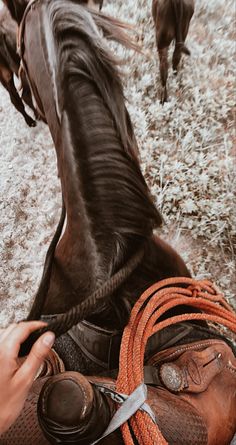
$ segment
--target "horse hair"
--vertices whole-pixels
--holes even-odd
[[[59,79],[62,94],[59,101],[62,105],[62,110],[67,113],[70,125],[71,135],[79,175],[82,179],[81,183],[86,182],[86,190],[83,191],[88,212],[92,220],[95,214],[96,231],[99,232],[99,216],[101,223],[100,232],[111,233],[119,235],[135,235],[146,238],[150,237],[154,228],[159,226],[163,220],[154,205],[147,186],[139,166],[137,145],[129,115],[124,103],[124,95],[121,80],[116,66],[118,62],[111,53],[102,35],[101,30],[110,38],[124,44],[131,49],[135,47],[122,30],[123,24],[115,20],[93,12],[73,2],[58,1],[49,3],[49,15],[58,52],[60,70]]]

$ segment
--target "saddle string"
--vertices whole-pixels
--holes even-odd
[[[230,305],[225,301],[223,296],[209,280],[197,281],[192,278],[172,278],[160,281],[152,286],[144,292],[132,309],[130,320],[123,334],[120,355],[119,373],[116,386],[116,392],[129,395],[144,381],[144,373],[143,368],[145,349],[149,337],[167,327],[180,322],[194,320],[205,320],[222,325],[226,327],[236,334],[236,315]],[[163,436],[158,426],[146,412],[138,410],[128,421],[121,426],[124,443],[127,445],[134,445],[134,436],[136,437],[139,444],[146,445],[153,443],[160,445],[167,445],[167,441]],[[159,322],[160,317],[172,308],[183,304],[198,308],[206,313],[191,313],[174,316]],[[179,286],[188,284],[187,289]]]

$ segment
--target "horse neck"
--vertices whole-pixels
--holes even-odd
[[[137,209],[135,201],[135,181],[136,175],[141,178],[141,186],[144,186],[141,175],[135,161],[126,154],[116,130],[110,114],[92,82],[84,79],[75,86],[72,84],[66,93],[65,110],[62,117],[61,134],[61,147],[57,147],[57,154],[67,218],[65,231],[61,239],[56,252],[56,260],[67,279],[68,287],[61,292],[60,298],[54,299],[56,284],[49,294],[49,302],[53,297],[58,309],[58,300],[63,310],[74,304],[68,297],[71,288],[76,289],[79,301],[81,295],[85,298],[112,275],[138,248],[143,239],[139,234],[140,230],[147,231],[146,216],[134,216]],[[129,199],[132,189],[134,196]],[[52,312],[50,305],[48,311]],[[135,173],[132,179],[133,170]]]
[[[99,36],[88,12],[83,8],[74,8],[71,2],[68,15],[65,4],[52,2],[50,7],[53,32],[52,40],[59,43],[56,49],[58,65],[57,76],[60,87],[57,92],[59,108],[63,110],[60,131],[59,143],[57,147],[58,163],[67,215],[66,229],[56,251],[56,261],[69,278],[70,286],[78,290],[78,301],[70,301],[65,297],[67,307],[79,302],[94,290],[124,264],[143,240],[151,236],[153,227],[160,224],[161,219],[151,200],[135,154],[137,147],[130,120],[124,104],[123,89],[112,57],[107,53],[102,41],[98,44]],[[66,34],[64,27],[65,17],[70,25]]]
[[[117,137],[112,121],[98,94],[95,93],[93,85],[88,82],[81,82],[75,94],[72,88],[67,95],[62,127],[63,159],[60,166],[62,177],[62,189],[67,212],[67,223],[68,235],[80,250],[81,239],[90,237],[93,241],[95,248],[106,261],[110,263],[117,237],[114,232],[115,218],[114,205],[108,203],[107,196],[118,206],[122,204],[122,199],[118,195],[117,191],[119,184],[113,179],[116,172],[116,158],[122,158],[122,149],[121,144]],[[109,187],[113,188],[113,192],[106,189]],[[73,111],[73,104],[78,104]]]

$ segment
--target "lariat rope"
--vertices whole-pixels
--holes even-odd
[[[199,281],[189,278],[171,278],[163,280],[155,284],[145,291],[134,306],[131,313],[130,320],[123,334],[120,355],[119,373],[116,386],[116,392],[122,394],[131,395],[144,381],[144,358],[145,350],[149,337],[167,327],[177,323],[193,320],[204,320],[219,324],[224,326],[236,334],[236,314],[231,307],[225,300],[223,294],[219,293],[218,289],[209,281],[205,280]],[[168,445],[158,426],[153,420],[148,413],[143,410],[137,410],[137,412],[125,423],[120,427],[125,445],[134,445],[134,435],[140,445]],[[180,305],[187,305],[199,309],[205,313],[192,313],[173,316],[163,321],[158,321],[166,312]],[[183,285],[189,285],[185,288],[179,286]]]

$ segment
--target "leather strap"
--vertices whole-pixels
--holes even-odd
[[[36,6],[39,1],[40,0],[30,0],[25,9],[24,14],[18,29],[17,40],[17,51],[19,55],[21,60],[20,62],[20,66],[19,75],[20,74],[22,70],[23,70],[27,79],[28,83],[30,87],[31,93],[34,98],[37,105],[37,110],[39,113],[44,122],[46,122],[45,114],[44,113],[42,103],[38,93],[36,89],[32,83],[29,75],[27,65],[24,59],[24,51],[25,49],[24,42],[25,24],[28,13]]]
[[[123,332],[116,330],[109,330],[103,328],[85,320],[80,322],[68,331],[67,333],[89,359],[104,369],[104,375],[111,375],[108,371],[115,370],[119,367],[119,351]],[[197,339],[213,338],[217,338],[217,333],[209,329],[193,323],[179,323],[179,324],[171,326],[151,337],[148,342],[145,354],[145,362],[147,363],[152,356],[158,351],[165,350],[174,346],[181,342],[186,338],[186,343],[190,342],[194,342],[196,338],[191,339],[192,336],[195,337],[196,329],[198,333]],[[157,377],[150,369],[147,373],[147,378],[146,383],[156,385]],[[54,315],[45,315],[40,318],[46,321],[50,321],[58,315]],[[220,338],[219,333],[218,338]]]
[[[82,351],[89,359],[97,364],[101,367],[105,369],[115,369],[118,365],[119,352],[122,336],[122,332],[115,330],[111,331],[99,327],[86,321],[82,321],[68,331],[68,334],[79,347]]]
[[[144,383],[138,386],[129,396],[122,394],[120,394],[113,390],[102,385],[94,383],[97,389],[106,395],[110,396],[112,399],[121,404],[120,408],[116,411],[108,426],[102,436],[97,440],[93,442],[89,445],[95,445],[119,428],[123,424],[131,418],[139,409],[146,412],[151,418],[155,424],[155,416],[151,409],[149,405],[145,402],[147,398],[147,388]]]
[[[116,330],[112,331],[104,329],[87,321],[82,321],[68,331],[68,334],[88,358],[106,370],[112,370],[118,368],[119,364],[119,352],[123,332]],[[195,327],[187,323],[180,323],[179,325],[168,328],[164,331],[154,335],[150,339],[147,346],[146,355],[147,358],[159,349],[170,347],[189,335],[189,334]]]

